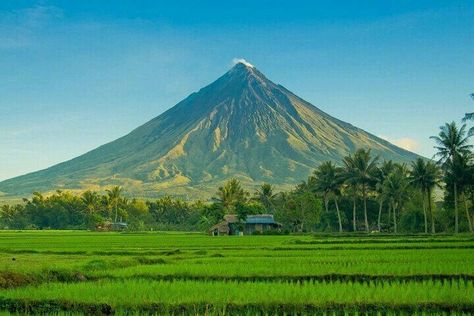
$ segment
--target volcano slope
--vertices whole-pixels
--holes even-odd
[[[165,194],[199,197],[209,197],[222,182],[231,177],[239,178],[245,186],[250,187],[266,182],[273,184],[278,188],[287,188],[306,178],[315,167],[325,160],[332,160],[339,163],[343,157],[359,148],[368,148],[382,159],[389,159],[399,162],[410,162],[418,156],[352,125],[332,117],[280,85],[273,83],[254,67],[248,64],[238,63],[214,82],[189,96],[170,109],[125,136],[69,161],[32,173],[1,182],[0,189],[4,197],[29,195],[34,191],[46,192],[58,189],[84,190],[89,189],[100,190],[112,185],[121,185],[130,196],[153,197]]]

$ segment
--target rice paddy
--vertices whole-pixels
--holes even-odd
[[[300,314],[462,314],[474,314],[474,238],[470,236],[363,236],[266,236],[212,237],[199,234],[169,233],[100,233],[69,231],[0,232],[0,312],[8,313],[75,314],[205,314],[209,315]]]

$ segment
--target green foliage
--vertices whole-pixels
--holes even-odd
[[[471,263],[474,258],[474,239],[469,236],[405,236],[373,235],[343,236],[339,234],[286,236],[250,236],[230,238],[213,237],[202,234],[176,233],[107,233],[72,231],[28,231],[15,232],[1,231],[0,236],[0,312],[40,314],[109,314],[113,312],[117,314],[197,314],[217,315],[228,314],[296,314],[336,314],[342,311],[352,314],[430,314],[471,313],[474,305],[474,267]]]
[[[445,123],[445,125],[440,127],[440,131],[438,135],[430,137],[435,141],[436,145],[435,148],[437,151],[436,155],[441,163],[444,163],[451,160],[456,156],[460,156],[464,155],[469,154],[474,145],[469,144],[469,138],[466,134],[466,126],[462,125],[459,129],[454,121],[450,123]]]
[[[275,214],[276,219],[283,224],[285,228],[293,232],[300,232],[315,231],[320,222],[320,218],[322,211],[322,202],[320,198],[317,198],[306,183],[302,183],[293,191],[280,194],[277,204],[278,205]]]
[[[378,169],[377,167],[378,157],[372,158],[370,149],[367,150],[363,149],[359,149],[352,155],[350,154],[343,159],[344,167],[345,171],[343,175],[345,181],[350,185],[354,187],[360,188],[364,206],[364,220],[366,232],[369,232],[369,225],[367,209],[367,197],[368,193],[376,183],[377,179]],[[354,231],[356,227],[354,220]]]
[[[453,206],[454,210],[454,232],[459,233],[459,204],[458,202],[460,195],[464,195],[464,199],[466,218],[470,233],[474,232],[474,228],[473,219],[468,208],[467,198],[465,200],[465,194],[474,184],[473,168],[471,159],[473,146],[469,142],[469,135],[466,135],[466,126],[462,125],[458,130],[456,123],[452,122],[441,127],[438,136],[431,137],[436,143],[437,155],[445,173],[444,179],[448,189],[445,192],[447,196],[445,199],[447,202],[445,206]],[[474,204],[473,199],[470,204]]]
[[[232,178],[226,182],[223,186],[219,187],[216,193],[215,201],[220,204],[225,213],[229,214],[236,213],[236,205],[245,203],[248,199],[249,193],[243,189],[241,185],[239,180]]]
[[[266,212],[266,208],[261,204],[258,202],[252,201],[250,201],[245,203],[239,202],[236,203],[235,208],[236,213],[240,221],[245,221],[248,215],[263,214]]]
[[[274,189],[272,185],[267,183],[263,183],[255,192],[254,195],[254,200],[258,202],[264,207],[265,211],[263,212],[255,212],[258,213],[265,213],[272,214],[275,210],[275,206],[277,194],[274,193]]]
[[[334,220],[332,218],[329,212],[329,206],[330,198],[333,198],[335,207],[336,209],[337,221],[339,228],[339,232],[343,232],[343,221],[338,202],[338,198],[341,194],[343,182],[343,178],[345,175],[342,168],[338,168],[331,162],[329,161],[322,164],[314,171],[313,176],[308,179],[308,184],[315,193],[322,196],[325,207],[325,213],[322,221],[324,226],[330,229]]]
[[[448,232],[470,231],[474,233],[474,219],[471,210],[474,206],[474,165],[464,125],[459,130],[454,122],[441,127],[439,135],[433,138],[436,142],[442,169],[435,163],[419,157],[409,166],[388,160],[379,163],[378,156],[372,156],[372,150],[360,148],[342,158],[342,168],[329,161],[322,162],[306,180],[295,186],[293,190],[275,192],[275,186],[264,182],[251,196],[239,179],[232,178],[224,182],[217,190],[213,199],[208,202],[188,202],[167,195],[156,200],[129,199],[121,186],[113,186],[107,190],[105,195],[90,190],[83,192],[80,196],[67,192],[58,191],[46,196],[36,192],[31,199],[24,199],[25,204],[5,205],[0,209],[0,227],[11,229],[109,229],[113,223],[127,221],[129,231],[158,230],[196,230],[205,231],[222,220],[225,214],[236,214],[242,222],[248,215],[267,213],[274,214],[276,220],[283,224],[283,231],[299,232],[341,232],[351,230],[356,231],[363,226],[366,232],[429,232],[433,234],[437,231]],[[438,188],[442,188],[442,184],[446,185],[444,204],[436,203],[434,196]],[[454,209],[454,225],[448,214]],[[362,204],[363,210],[363,223],[359,213]],[[459,214],[461,202],[464,212]]]

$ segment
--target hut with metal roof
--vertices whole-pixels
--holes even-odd
[[[268,231],[277,231],[281,229],[282,225],[276,222],[271,214],[266,214],[248,215],[245,221],[240,221],[237,215],[232,214],[224,216],[224,220],[215,225],[209,229],[209,234],[214,236],[225,235],[250,235],[259,233],[262,234]]]

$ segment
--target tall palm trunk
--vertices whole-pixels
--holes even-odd
[[[430,214],[431,222],[431,230],[432,234],[434,234],[436,233],[435,228],[435,221],[433,212],[432,207],[431,194],[431,190],[429,187],[427,191],[428,195],[428,209]]]
[[[388,217],[387,225],[390,226],[391,216],[392,216],[391,213],[392,215],[391,211],[392,209],[391,202],[389,202],[388,205],[388,215],[387,219]]]
[[[397,225],[396,210],[396,204],[394,203],[392,207],[393,209],[393,213],[394,229],[394,233],[397,234]]]
[[[471,233],[473,232],[473,228],[472,224],[468,207],[467,200],[465,194],[463,194],[464,205],[467,219],[468,221],[469,232]]]
[[[383,200],[381,199],[379,200],[379,204],[378,221],[378,230],[380,233],[381,229],[381,217],[383,205]]]
[[[328,194],[326,193],[324,193],[323,200],[324,198],[325,209],[326,213],[329,213],[329,207],[328,209],[329,201]]]
[[[303,202],[300,202],[301,214],[301,223],[300,232],[303,232],[304,226],[304,211]]]
[[[356,198],[354,195],[353,200],[353,230],[354,232],[357,231],[356,218]]]
[[[470,193],[470,195],[469,199],[471,203],[472,206],[474,206],[474,191],[473,189]],[[474,225],[474,215],[471,215],[471,223],[473,223]]]
[[[458,214],[457,191],[457,185],[454,181],[454,199],[455,217],[455,232],[456,234],[459,233],[459,221]]]
[[[425,234],[428,234],[428,224],[426,208],[425,195],[425,190],[423,189],[421,190],[422,194],[422,205],[424,217],[424,226]]]
[[[367,199],[366,186],[367,185],[363,184],[363,192],[364,208],[364,212],[365,228],[367,233],[369,232],[369,228],[367,212]]]
[[[115,202],[115,218],[114,222],[117,223],[118,211],[117,203],[118,204],[119,203]]]
[[[339,208],[337,200],[337,197],[334,197],[334,200],[337,213],[338,220],[339,226],[339,232],[341,233],[343,231],[342,226],[342,222]]]
[[[327,192],[325,192],[323,198],[325,206],[325,212],[328,213],[329,213],[329,196]],[[329,230],[332,230],[331,224],[329,221],[328,226]]]

